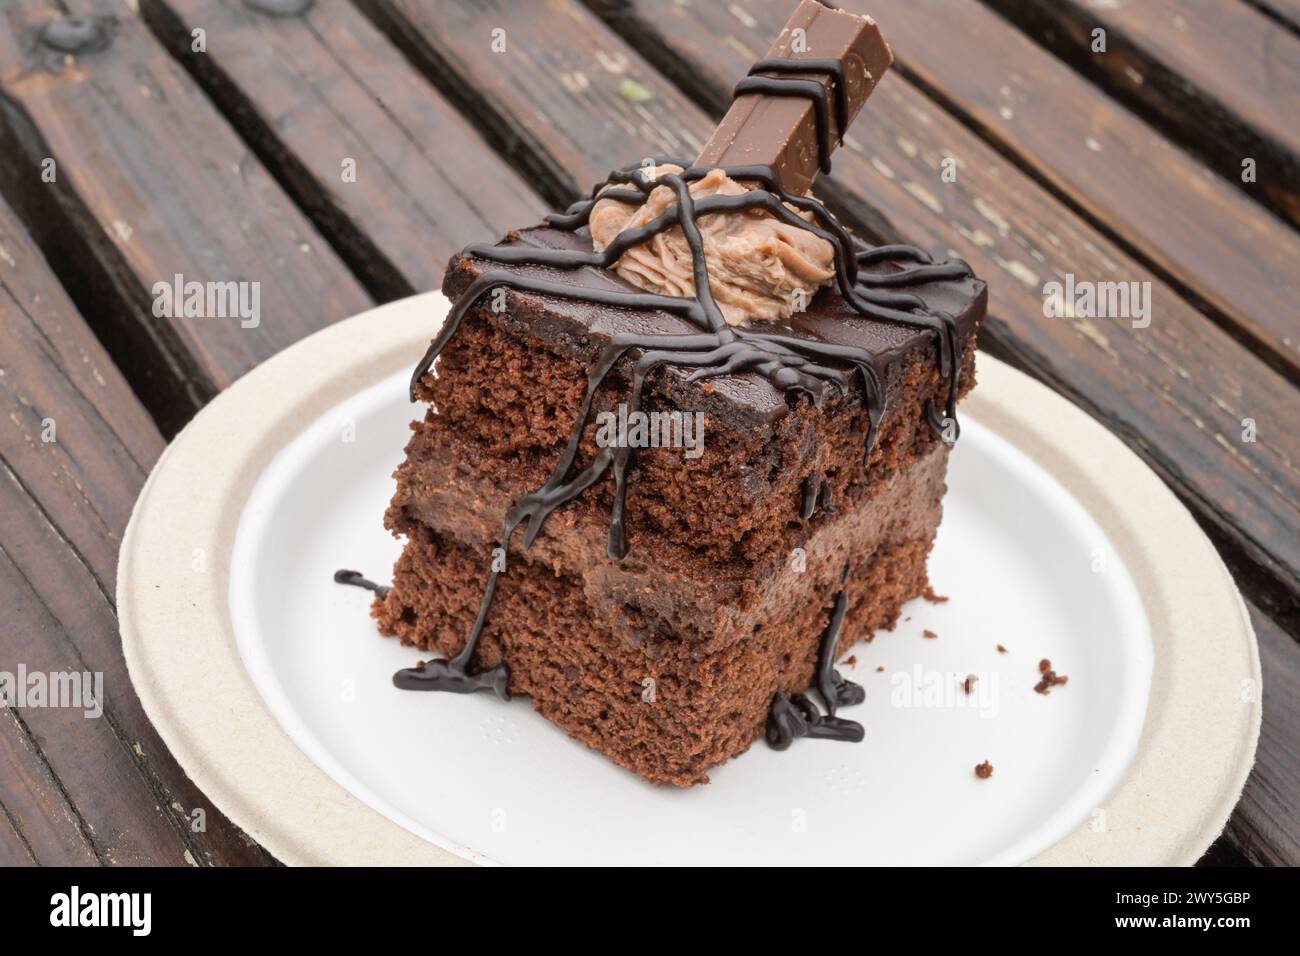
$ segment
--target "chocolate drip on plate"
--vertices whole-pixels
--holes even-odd
[[[467,667],[473,648],[468,647],[451,660],[431,660],[397,672],[393,678],[394,685],[402,689],[423,690],[437,690],[458,693],[469,693],[482,689],[491,689],[504,700],[511,699],[507,688],[509,671],[504,664],[476,674],[468,674]],[[382,600],[391,590],[389,586],[380,585],[366,578],[359,571],[340,569],[332,576],[336,583],[358,587],[372,592]],[[495,583],[495,572],[490,581],[488,594],[481,614],[485,614]],[[481,629],[481,621],[475,628]]]
[[[508,688],[509,670],[505,664],[471,674],[468,669],[469,657],[463,651],[455,657],[447,660],[437,659],[422,662],[415,667],[399,670],[393,677],[393,684],[400,689],[460,693],[472,693],[483,689],[492,690],[501,700],[511,700]]]
[[[847,581],[850,569],[846,567],[841,577],[841,587],[836,598],[830,621],[821,641],[814,687],[827,712],[823,715],[807,692],[788,696],[778,690],[773,700],[766,723],[766,740],[773,749],[786,750],[798,736],[860,743],[866,733],[860,723],[836,716],[837,707],[855,705],[865,702],[865,689],[844,677],[833,667],[847,610]]]
[[[815,703],[805,694],[796,694],[789,698],[779,692],[774,699],[767,721],[766,739],[770,747],[778,751],[788,749],[795,738],[805,737],[855,743],[864,740],[865,731],[861,724],[855,721],[820,713]]]
[[[384,598],[390,591],[390,587],[378,584],[364,577],[360,571],[342,569],[335,572],[333,578],[336,583],[358,587],[372,592],[380,599]]]

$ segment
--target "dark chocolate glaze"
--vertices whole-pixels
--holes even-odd
[[[458,693],[469,693],[482,689],[491,689],[504,700],[509,700],[508,683],[508,669],[503,665],[470,675],[467,668],[472,647],[449,660],[431,660],[397,672],[393,678],[394,685],[402,689],[421,690],[437,690]],[[366,578],[358,571],[343,569],[334,572],[333,579],[337,583],[358,587],[372,592],[382,600],[392,589],[388,586],[381,585]],[[495,587],[495,573],[489,582],[489,593],[483,613]],[[481,621],[475,626],[481,628]]]
[[[865,738],[864,727],[858,722],[834,716],[820,714],[815,703],[805,694],[796,694],[789,698],[779,692],[775,697],[767,720],[766,741],[774,750],[787,750],[797,737],[835,740],[845,742],[860,742]]]
[[[508,689],[509,671],[506,665],[500,664],[495,667],[473,673],[468,671],[469,657],[463,651],[455,657],[447,660],[436,659],[423,662],[413,668],[405,668],[395,673],[392,679],[395,687],[407,690],[440,691],[456,693],[471,693],[484,689],[493,690],[503,701],[511,699]]]
[[[851,706],[865,702],[865,692],[861,686],[843,677],[833,666],[838,653],[838,646],[847,612],[847,592],[846,587],[849,571],[847,566],[841,577],[841,588],[836,597],[831,619],[821,640],[815,686],[826,707],[828,715],[834,716],[838,706]]]
[[[779,95],[809,96],[804,87],[785,86],[785,94],[770,84],[756,85],[754,79],[775,80],[776,84],[787,82],[786,78],[761,77],[766,73],[789,74],[822,73],[830,78],[834,101],[837,136],[841,142],[849,121],[848,88],[843,76],[843,62],[837,59],[765,58],[756,62],[751,68],[747,77],[733,90],[733,98],[748,93]],[[825,119],[825,95],[811,94],[817,116],[821,172],[830,172],[830,136]]]
[[[801,520],[809,520],[820,506],[823,513],[830,515],[837,513],[833,500],[833,491],[823,474],[809,476],[803,483],[800,513]]]
[[[380,599],[384,598],[390,591],[390,587],[378,584],[366,578],[358,571],[342,569],[335,572],[333,578],[336,583],[354,586],[373,592]]]
[[[841,577],[841,587],[834,604],[830,621],[821,640],[814,686],[826,710],[824,715],[808,694],[802,693],[787,696],[779,690],[774,697],[767,719],[765,736],[769,746],[777,750],[787,750],[795,738],[802,737],[858,742],[865,737],[864,727],[857,722],[836,716],[838,707],[856,705],[865,701],[865,689],[844,677],[833,667],[847,610],[847,591],[845,587],[849,573],[847,565]]]
[[[787,325],[729,326],[713,297],[698,221],[702,215],[758,209],[789,225],[812,232],[833,248],[836,289],[855,315],[934,334],[939,370],[949,383],[945,417],[954,424],[960,366],[957,321],[951,313],[930,308],[911,288],[972,278],[970,268],[958,259],[938,264],[919,247],[900,245],[862,248],[818,200],[785,192],[771,167],[762,165],[726,167],[726,174],[753,187],[745,194],[694,198],[688,188],[713,167],[656,159],[655,166],[677,165],[684,171],[649,177],[643,167],[617,169],[584,200],[545,220],[552,230],[576,234],[587,227],[591,211],[600,199],[640,205],[660,185],[675,192],[677,204],[641,227],[625,230],[599,253],[590,247],[520,243],[470,245],[461,257],[489,264],[461,292],[410,381],[411,398],[472,307],[496,288],[583,302],[611,310],[660,313],[678,320],[680,328],[670,331],[629,327],[613,331],[588,370],[588,388],[568,440],[546,484],[522,497],[505,515],[501,547],[507,550],[514,531],[525,524],[523,546],[528,549],[552,512],[612,472],[615,487],[607,554],[617,561],[628,553],[624,506],[633,448],[603,448],[586,467],[572,474],[595,395],[616,364],[631,362],[630,409],[640,410],[648,378],[663,370],[685,370],[687,381],[757,375],[785,396],[782,412],[802,394],[819,408],[829,392],[848,395],[857,384],[869,423],[863,458],[869,459],[884,411],[885,393],[875,351]],[[847,610],[847,595],[842,586],[820,653],[817,688],[829,713],[823,716],[807,695],[776,696],[768,723],[768,740],[781,750],[797,735],[860,741],[862,726],[834,716],[837,705],[861,702],[862,691],[833,670],[834,654]],[[691,252],[695,297],[675,297],[645,292],[623,283],[599,280],[627,250],[671,228],[679,227]],[[488,687],[507,698],[508,670],[504,664],[475,675],[468,670],[489,614],[499,572],[492,569],[467,643],[454,658],[399,672],[393,679],[398,687],[468,692]],[[750,75],[735,92],[807,97],[815,104],[821,168],[830,169],[831,133],[826,87],[818,80]],[[831,76],[838,135],[844,131],[848,109],[841,68],[834,60],[761,60],[751,73],[822,73]],[[819,499],[824,509],[832,510],[829,488],[820,477],[805,496],[804,512]],[[931,426],[942,433],[945,418],[928,404],[926,414]]]
[[[818,502],[821,478],[815,475],[805,479],[803,486],[803,494],[800,515],[801,519],[806,520],[813,516]]]

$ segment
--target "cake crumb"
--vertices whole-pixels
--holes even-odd
[[[999,644],[995,646],[999,654],[1007,654],[1008,652],[1007,648],[1003,644]]]
[[[992,765],[989,761],[985,760],[974,768],[975,775],[980,779],[989,779],[992,775],[994,769]]]
[[[857,662],[856,655],[851,655],[843,661],[842,660],[842,665],[846,667],[854,667]]]
[[[877,666],[876,671],[878,673],[882,673],[885,671],[885,667],[882,664],[881,666]]]
[[[1065,675],[1059,675],[1054,671],[1050,660],[1045,658],[1039,662],[1039,671],[1042,677],[1034,689],[1038,694],[1049,695],[1051,687],[1064,685],[1068,683],[1069,678]]]
[[[937,594],[931,585],[928,585],[922,595],[923,598],[930,603],[939,604],[947,603],[950,599],[949,597]]]
[[[965,679],[962,686],[966,695],[971,695],[975,684],[978,680],[977,676],[973,674],[969,674]]]
[[[923,637],[930,639],[934,639],[938,637],[937,633],[929,629],[926,629],[922,631]]]

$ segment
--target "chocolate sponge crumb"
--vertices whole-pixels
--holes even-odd
[[[540,551],[559,538],[575,554],[605,553],[606,540],[557,523],[550,534],[510,560],[509,587],[499,589],[472,666],[480,670],[507,663],[511,695],[528,696],[534,709],[576,739],[653,783],[689,786],[706,782],[709,769],[739,754],[762,736],[773,696],[779,688],[809,687],[815,680],[820,632],[809,624],[807,607],[829,607],[843,586],[836,568],[800,574],[788,601],[769,600],[731,618],[728,631],[709,636],[709,650],[695,623],[708,612],[694,608],[697,618],[662,623],[653,606],[627,603],[617,625],[584,587],[584,562],[577,560],[557,574],[554,563]],[[480,607],[483,549],[414,521],[400,508],[389,513],[410,537],[394,571],[395,586],[381,605],[381,629],[420,649],[449,657],[461,652]],[[851,552],[854,563],[842,640],[853,641],[893,620],[901,604],[924,587],[924,561],[930,538],[877,553]],[[678,569],[666,560],[645,574],[662,595],[665,571]],[[655,703],[642,697],[647,673],[655,678]],[[684,616],[684,602],[667,606]]]
[[[969,696],[973,693],[974,686],[978,679],[977,675],[971,674],[965,678],[962,686],[965,694]]]
[[[990,762],[986,760],[975,766],[974,771],[978,779],[988,779],[992,776],[994,768]]]
[[[934,590],[932,586],[928,585],[922,595],[925,600],[931,603],[938,604],[942,604],[947,603],[950,599],[949,597],[937,594]]]
[[[1003,644],[999,644],[995,646],[999,654],[1007,654],[1008,652],[1007,648]]]
[[[1049,695],[1051,687],[1064,685],[1068,683],[1068,676],[1057,674],[1053,669],[1049,659],[1044,658],[1039,663],[1039,671],[1042,677],[1034,689],[1038,694]]]
[[[924,637],[930,639],[934,639],[938,637],[938,633],[928,629],[922,631]]]

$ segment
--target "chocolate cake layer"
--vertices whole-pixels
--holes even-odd
[[[567,507],[555,515],[531,547],[518,555],[587,580],[593,604],[612,622],[620,621],[624,605],[674,628],[679,641],[704,645],[733,638],[739,621],[742,633],[749,614],[766,601],[784,599],[771,582],[783,580],[793,564],[830,568],[836,574],[863,548],[869,553],[887,536],[926,539],[937,526],[947,448],[941,445],[879,484],[875,496],[808,526],[793,548],[758,561],[735,560],[719,564],[689,546],[660,539],[620,560],[609,559],[604,545],[608,519],[596,508]],[[476,580],[483,581],[493,548],[498,547],[502,515],[531,485],[521,476],[492,479],[466,464],[428,434],[418,431],[408,448],[408,459],[397,471],[398,487],[385,520],[391,532],[409,537],[420,525],[455,539],[481,555]],[[634,643],[644,638],[635,622],[622,636]],[[406,599],[398,585],[392,603]],[[508,587],[509,569],[500,582]]]
[[[716,562],[763,560],[795,548],[832,513],[852,511],[871,498],[877,485],[942,443],[925,420],[925,402],[943,387],[931,361],[915,353],[909,362],[896,364],[889,380],[893,400],[882,421],[879,440],[868,464],[864,460],[866,412],[846,399],[829,399],[820,410],[804,404],[768,428],[731,427],[706,413],[702,418],[702,447],[694,458],[683,448],[638,448],[627,497],[627,527],[632,549],[669,542]],[[415,429],[408,453],[411,468],[436,448],[446,448],[466,469],[497,481],[515,481],[522,493],[544,484],[564,443],[584,395],[570,385],[582,375],[579,364],[522,341],[491,322],[487,314],[472,315],[443,359],[441,377],[428,388],[436,406]],[[607,523],[613,497],[612,483],[603,481],[563,509]],[[486,392],[465,387],[467,379],[486,370],[508,374],[510,385]],[[616,381],[602,393],[595,410],[613,412],[626,393]],[[581,461],[589,460],[597,449],[598,414],[588,423]],[[690,411],[647,403],[647,411]],[[963,392],[972,378],[969,369],[963,380]],[[815,505],[805,519],[806,503]]]
[[[605,554],[604,525],[597,514],[559,512],[528,551],[512,555],[472,662],[479,671],[507,663],[510,692],[529,695],[535,708],[575,737],[653,782],[688,785],[704,781],[709,768],[743,751],[761,735],[774,694],[798,692],[812,683],[820,642],[841,587],[846,590],[848,611],[841,637],[841,651],[896,621],[901,604],[925,591],[925,561],[940,520],[947,447],[938,446],[881,483],[871,501],[812,530],[802,550],[777,561],[720,567],[679,546],[664,543],[616,562]],[[388,518],[389,527],[409,541],[394,571],[393,588],[374,608],[382,631],[407,643],[451,657],[463,648],[478,608],[502,513],[526,486],[519,480],[495,483],[417,435]]]

